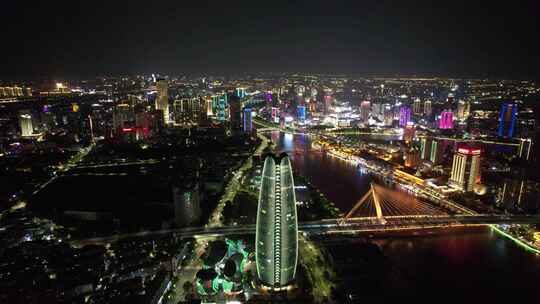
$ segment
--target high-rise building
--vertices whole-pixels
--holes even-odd
[[[449,93],[446,101],[447,103],[447,107],[451,109],[452,107],[453,109],[454,100],[455,102],[455,97],[453,93]]]
[[[290,160],[287,154],[283,153],[278,157],[271,155],[267,156],[263,167],[256,222],[256,264],[258,277],[263,284],[275,288],[279,288],[290,284],[295,278],[298,255],[298,227],[294,184]]]
[[[198,125],[203,119],[206,115],[206,109],[201,98],[197,97],[183,97],[174,101],[174,112],[175,122],[183,126],[189,126]]]
[[[463,121],[467,119],[469,115],[470,111],[470,104],[468,101],[460,100],[458,101],[457,110],[457,119],[461,121]]]
[[[371,109],[372,116],[376,117],[381,121],[383,121],[383,104],[378,102],[376,102],[372,104]]]
[[[520,144],[517,150],[517,156],[522,159],[526,160],[530,160],[531,156],[531,152],[533,147],[533,139],[529,138],[520,138]]]
[[[517,104],[513,103],[505,103],[501,106],[501,110],[499,116],[498,136],[503,137],[512,138],[514,134],[517,116]]]
[[[370,101],[365,100],[367,101],[362,101],[360,107],[360,118],[363,123],[367,123],[368,121],[371,108],[371,104]]]
[[[421,153],[420,154],[420,158],[423,160],[428,160],[431,146],[431,138],[424,137],[420,139],[420,149]]]
[[[272,122],[276,123],[280,123],[280,121],[279,108],[275,107],[272,107],[271,110],[271,114]]]
[[[163,121],[167,126],[170,122],[169,105],[168,88],[168,84],[166,80],[162,79],[158,80],[157,80],[156,84],[157,92],[157,96],[155,102],[155,106],[156,110],[161,110],[163,113]]]
[[[298,120],[302,122],[305,121],[306,117],[306,107],[303,105],[299,105],[297,108],[297,114]]]
[[[441,142],[434,138],[424,137],[420,141],[420,158],[423,160],[430,161],[434,165],[440,164],[443,158],[444,152],[444,146]]]
[[[13,87],[3,87],[2,90],[3,92],[2,97],[15,97],[15,91]]]
[[[14,92],[16,97],[22,97],[23,95],[23,89],[20,87],[16,86],[15,88],[14,86]]]
[[[227,120],[229,119],[228,110],[228,101],[227,94],[223,93],[217,96],[217,119],[222,122]]]
[[[242,103],[241,99],[237,96],[236,95],[232,95],[228,100],[229,115],[229,119],[231,127],[234,129],[238,130],[242,129]]]
[[[115,106],[113,112],[113,128],[115,132],[121,132],[123,128],[130,128],[134,127],[135,123],[135,119],[134,108],[126,103],[120,103]]]
[[[240,98],[244,98],[246,96],[246,92],[245,88],[241,87],[237,88],[236,87],[235,94],[236,96]]]
[[[383,109],[383,115],[384,125],[387,126],[392,126],[394,118],[392,107],[390,104],[384,104]]]
[[[145,139],[149,137],[150,137],[151,133],[157,131],[153,126],[153,120],[152,122],[153,117],[151,112],[147,112],[143,111],[142,112],[138,112],[135,114],[135,118],[136,138],[138,140]]]
[[[325,95],[324,98],[324,113],[325,115],[330,113],[332,105],[332,96],[328,95]]]
[[[398,122],[399,123],[401,112],[402,103],[398,102],[393,105],[393,110],[394,116],[393,120],[397,120]]]
[[[429,159],[432,164],[437,165],[441,163],[443,159],[445,146],[444,146],[442,141],[434,139],[430,143]]]
[[[21,113],[19,116],[19,122],[22,136],[31,136],[33,133],[32,117],[30,113]]]
[[[453,129],[453,112],[450,110],[444,110],[441,112],[441,116],[439,122],[439,129]]]
[[[481,149],[466,146],[458,148],[454,155],[450,180],[449,181],[449,185],[460,189],[467,192],[472,191],[475,185],[480,184],[481,177],[480,173]]]
[[[409,106],[402,106],[400,109],[399,121],[399,125],[400,127],[404,127],[408,124],[407,123],[411,121],[411,110]]]
[[[432,113],[432,102],[430,100],[426,100],[424,103],[424,115],[426,116],[430,116]]]
[[[413,147],[412,147],[405,152],[404,159],[405,163],[404,161],[405,166],[411,168],[415,168],[418,166],[420,159],[420,152],[417,148]]]
[[[217,116],[218,111],[219,97],[218,95],[212,95],[211,98],[211,104],[213,116]]]
[[[250,132],[253,130],[252,113],[252,109],[248,107],[243,109],[243,128],[244,132]]]
[[[408,122],[404,129],[403,138],[403,140],[408,143],[409,143],[414,139],[415,133],[415,127],[413,123],[412,122]]]
[[[416,115],[422,114],[422,104],[420,98],[416,98],[414,101],[413,106],[413,113]]]
[[[205,102],[206,112],[206,116],[209,117],[213,116],[214,115],[213,110],[213,101],[211,97],[205,97],[204,102]]]
[[[113,111],[113,131],[115,138],[119,138],[123,140],[130,141],[136,140],[137,136],[136,123],[136,119],[133,107],[126,103],[123,103],[116,105]]]

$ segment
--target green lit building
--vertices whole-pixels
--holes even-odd
[[[271,155],[267,156],[264,163],[258,206],[256,228],[256,261],[258,278],[263,284],[275,288],[279,288],[290,284],[295,277],[298,255],[298,238],[297,234],[298,228],[294,184],[290,160],[287,154],[283,153],[278,157]]]
[[[226,93],[222,93],[224,94],[219,95],[218,99],[217,110],[217,119],[220,121],[224,121],[228,120],[228,98]]]

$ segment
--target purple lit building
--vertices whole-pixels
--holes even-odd
[[[400,127],[404,127],[408,124],[407,123],[411,121],[411,111],[410,107],[406,106],[402,106],[400,109],[400,113],[399,124]]]
[[[439,122],[439,129],[453,129],[453,112],[450,110],[444,110],[441,112],[441,116]]]

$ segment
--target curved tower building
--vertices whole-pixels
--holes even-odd
[[[266,285],[275,288],[279,288],[287,285],[295,278],[298,254],[298,243],[297,232],[298,228],[294,184],[290,160],[287,154],[283,153],[278,157],[269,154],[265,160],[262,175],[258,206],[256,228],[256,261],[258,278]]]

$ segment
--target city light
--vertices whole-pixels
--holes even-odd
[[[345,6],[331,2],[263,5],[235,6],[223,1],[201,6],[178,1],[171,5],[108,2],[107,10],[90,3],[36,5],[21,1],[7,7],[10,18],[0,18],[2,28],[26,35],[6,35],[0,85],[0,261],[1,303],[268,303],[364,303],[430,293],[489,302],[505,293],[522,295],[530,303],[538,302],[540,239],[540,163],[538,153],[540,83],[535,75],[540,69],[535,47],[537,4],[463,5],[443,1],[424,7],[398,0],[377,10],[362,1],[352,1]],[[76,16],[75,27],[61,18],[49,27],[51,17]],[[419,22],[411,22],[411,11]]]

